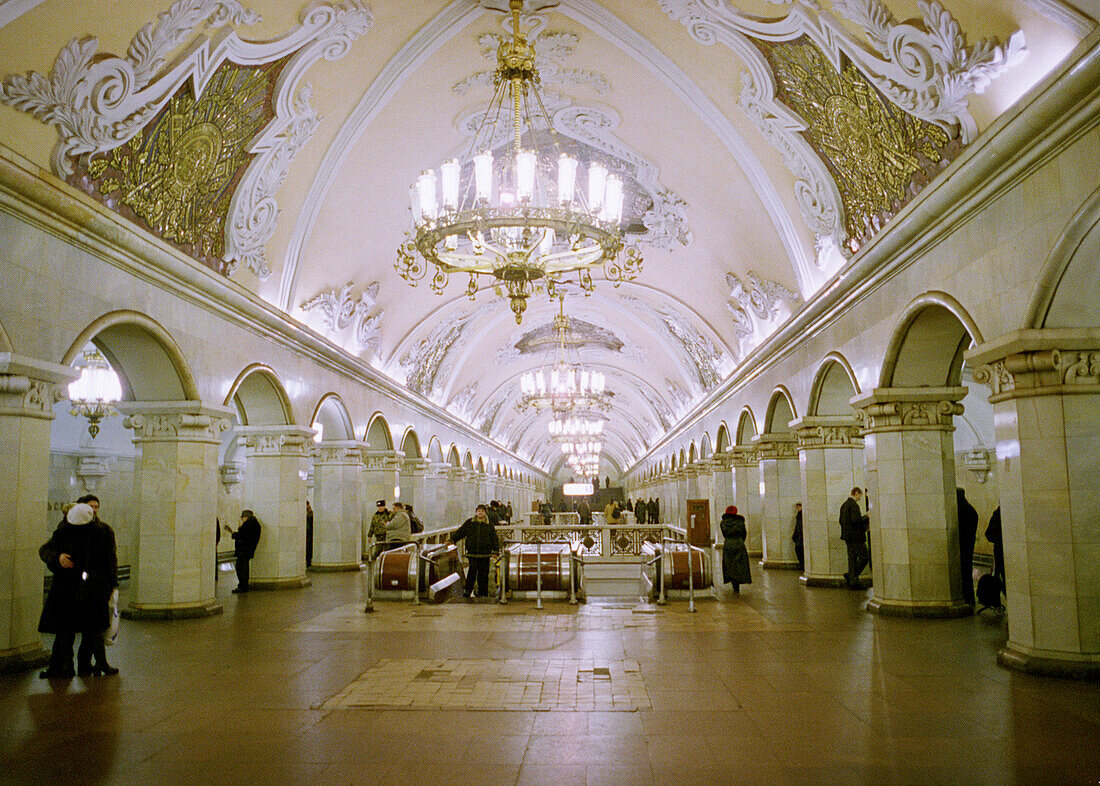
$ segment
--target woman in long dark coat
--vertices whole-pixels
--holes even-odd
[[[745,541],[747,533],[744,517],[738,514],[736,506],[728,506],[721,519],[720,526],[724,540],[722,553],[723,579],[725,583],[730,583],[734,592],[739,592],[740,584],[750,584],[752,580]]]
[[[75,672],[81,675],[114,674],[119,671],[106,662],[104,634],[110,623],[108,607],[110,597],[117,584],[117,558],[115,536],[111,528],[99,520],[91,504],[79,503],[72,506],[47,543],[40,548],[39,555],[54,576],[46,599],[38,628],[39,632],[55,634],[49,667],[39,675],[44,678],[66,678],[74,676],[73,649],[76,633],[82,634],[77,655],[78,666]]]

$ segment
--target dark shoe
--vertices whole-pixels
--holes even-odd
[[[95,667],[90,663],[82,663],[78,665],[76,673],[77,675],[82,677],[89,676],[95,673]]]
[[[92,668],[92,673],[97,676],[103,675],[104,676],[111,676],[119,674],[120,670],[119,668],[111,666],[105,662]]]
[[[70,679],[75,676],[75,672],[71,666],[66,669],[57,669],[49,668],[39,673],[39,677],[43,679]]]
[[[250,590],[246,587],[237,587],[232,590],[232,593],[236,594],[241,593],[245,593],[249,591]]]

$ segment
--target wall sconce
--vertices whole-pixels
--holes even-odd
[[[83,354],[84,365],[79,378],[68,386],[69,398],[73,405],[71,415],[84,417],[89,421],[88,430],[93,440],[99,432],[99,422],[105,417],[119,414],[114,405],[121,399],[122,393],[120,380],[102,355],[94,349]]]
[[[967,450],[963,457],[963,466],[968,470],[976,474],[979,483],[986,483],[992,471],[992,462],[989,450],[982,448]]]

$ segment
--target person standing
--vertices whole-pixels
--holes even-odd
[[[582,499],[577,507],[577,511],[579,519],[579,524],[582,526],[590,526],[592,522],[592,515],[591,508],[586,499]]]
[[[53,580],[41,614],[38,631],[55,635],[48,667],[38,675],[46,679],[71,677],[75,675],[113,675],[120,671],[106,662],[104,631],[109,627],[109,603],[112,592],[118,586],[116,538],[111,528],[97,517],[99,500],[92,495],[72,506],[47,543],[40,548],[39,555],[53,574]],[[82,634],[77,656],[77,670],[73,666],[73,647],[77,633]]]
[[[795,508],[796,508],[795,523],[792,538],[799,567],[799,570],[804,572],[805,568],[804,553],[803,522],[802,503],[796,503]]]
[[[660,507],[659,498],[650,498],[648,505],[648,520],[652,525],[656,525],[660,524]]]
[[[840,511],[841,538],[846,542],[848,557],[848,571],[844,575],[846,586],[855,589],[862,589],[859,577],[868,564],[867,533],[870,518],[862,513],[859,503],[864,493],[858,486],[851,490],[850,496],[843,504]]]
[[[381,543],[385,541],[386,537],[386,524],[389,520],[392,514],[387,508],[385,499],[381,499],[376,502],[376,510],[372,517],[370,526],[367,534],[374,539],[376,543]]]
[[[640,498],[635,505],[635,512],[636,522],[638,525],[642,525],[646,524],[647,518],[647,511],[648,505],[646,501]]]
[[[238,586],[231,591],[235,593],[244,593],[250,591],[250,561],[254,556],[261,534],[262,529],[252,510],[246,509],[240,513],[240,521],[238,529],[234,532],[227,524],[225,528],[234,540],[235,569],[238,577]]]
[[[1005,570],[1001,516],[1001,509],[999,505],[992,514],[984,536],[993,546],[993,573],[999,580],[1001,591],[1006,594]]]
[[[973,558],[978,522],[978,515],[976,509],[967,501],[963,488],[957,488],[957,500],[959,531],[961,587],[964,601],[970,605],[975,605],[975,599],[973,575]]]
[[[552,522],[552,511],[549,503],[544,501],[539,504],[539,512],[542,518],[542,522],[544,526],[550,526]]]
[[[306,502],[306,552],[306,568],[310,567],[312,563],[313,543],[314,512],[308,499]]]
[[[449,542],[456,543],[465,540],[469,567],[466,578],[464,597],[473,598],[476,580],[477,597],[488,597],[488,585],[489,565],[491,556],[499,550],[499,542],[495,528],[489,523],[486,507],[478,504],[474,517],[466,520],[449,538]]]
[[[722,550],[723,582],[731,584],[733,592],[738,593],[740,584],[749,584],[752,580],[745,541],[747,534],[745,518],[738,514],[736,506],[727,507],[720,521],[720,528],[724,539]]]
[[[393,514],[385,524],[385,537],[386,547],[390,548],[408,543],[412,538],[411,521],[401,502],[395,502]]]

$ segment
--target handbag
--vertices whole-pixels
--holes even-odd
[[[117,588],[112,590],[108,604],[109,624],[104,636],[104,641],[106,645],[113,645],[117,642],[120,630],[119,594]]]

